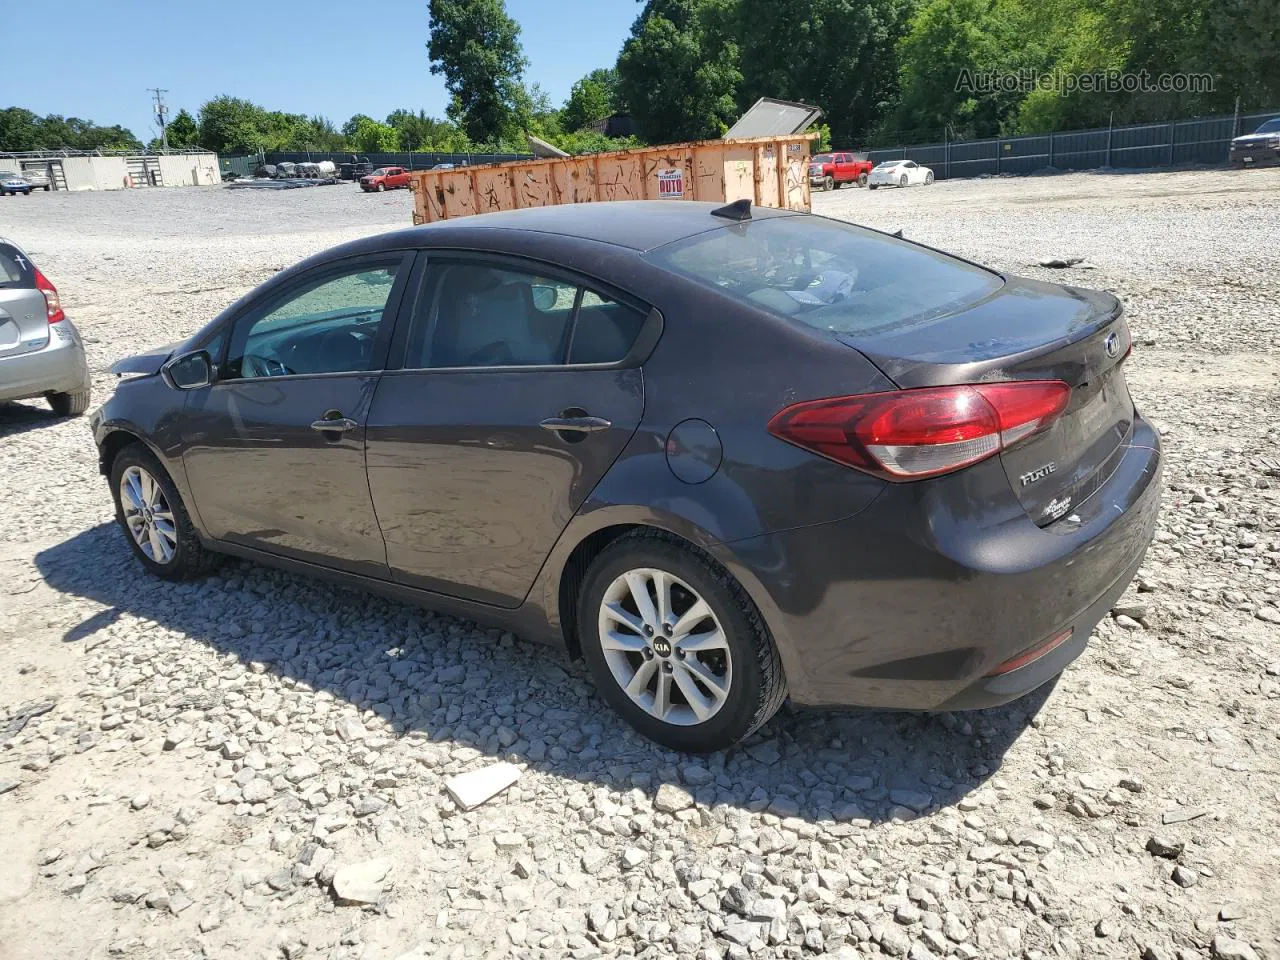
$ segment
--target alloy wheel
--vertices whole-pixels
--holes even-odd
[[[683,580],[659,568],[636,568],[616,577],[605,592],[599,609],[598,630],[603,656],[616,682],[631,700],[652,716],[672,725],[689,726],[706,722],[726,704],[733,684],[733,663],[727,636],[707,602]]]
[[[161,486],[147,470],[137,465],[130,465],[120,477],[120,502],[126,524],[138,547],[147,558],[158,564],[168,564],[174,559],[177,546],[177,531],[172,510]]]

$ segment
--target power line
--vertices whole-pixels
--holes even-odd
[[[147,88],[154,96],[154,106],[156,118],[160,128],[162,143],[162,149],[167,152],[168,148],[167,137],[167,122],[168,108],[163,99],[163,94],[170,92],[164,88]]]

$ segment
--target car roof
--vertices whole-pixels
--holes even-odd
[[[447,243],[450,233],[485,229],[526,231],[578,238],[644,251],[700,233],[727,226],[731,221],[711,214],[724,204],[692,201],[608,201],[535,207],[477,215],[429,224],[396,234],[398,239],[410,234],[431,245]],[[754,220],[797,215],[795,211],[753,205],[751,212]]]

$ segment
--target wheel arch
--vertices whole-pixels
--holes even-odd
[[[646,507],[616,505],[596,509],[576,517],[562,536],[548,563],[544,566],[542,588],[534,591],[530,599],[540,603],[550,633],[556,636],[574,658],[581,656],[577,633],[576,612],[579,592],[589,565],[596,556],[617,539],[630,533],[643,530],[662,533],[720,562],[709,548],[718,541],[711,533],[692,521],[676,514],[667,514]]]
[[[109,477],[116,458],[123,449],[134,443],[142,444],[146,448],[164,464],[160,452],[139,433],[121,425],[112,425],[103,428],[102,437],[98,440],[99,462],[99,471],[102,476]]]
[[[732,547],[684,517],[658,514],[651,510],[637,511],[616,508],[597,511],[579,519],[582,525],[561,540],[554,562],[543,572],[549,576],[542,592],[546,623],[574,659],[581,658],[577,619],[577,606],[586,573],[591,563],[603,550],[622,536],[641,531],[657,533],[685,546],[733,577],[758,609],[779,648],[785,662],[793,658],[788,638],[779,637],[775,627],[774,604],[761,582],[737,556]]]

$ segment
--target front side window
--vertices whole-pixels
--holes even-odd
[[[222,379],[249,378],[365,371],[373,369],[375,344],[383,324],[390,321],[384,316],[400,263],[399,255],[386,261],[337,271],[327,270],[263,311],[252,311],[237,321],[233,330],[227,361],[221,372]]]
[[[417,307],[404,363],[407,368],[462,368],[559,365],[568,362],[578,364],[619,362],[629,353],[645,317],[640,312],[572,282],[494,264],[462,261],[437,263],[432,269]]]
[[[651,250],[644,258],[752,305],[818,329],[842,333],[867,333],[904,327],[949,313],[986,297],[1003,286],[1000,275],[933,250],[843,222],[810,216],[779,216],[710,231]]]

